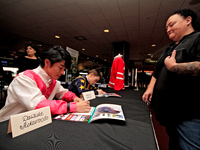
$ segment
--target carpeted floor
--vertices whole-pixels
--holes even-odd
[[[160,125],[158,121],[156,121],[155,116],[155,112],[154,114],[153,110],[150,109],[152,117],[152,121],[156,135],[159,147],[160,150],[168,150],[168,143],[169,139],[167,134],[165,130],[165,127]]]

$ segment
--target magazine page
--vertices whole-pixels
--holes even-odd
[[[91,118],[90,117],[89,123],[95,120],[102,119],[112,119],[121,120],[125,121],[125,119],[122,109],[121,105],[111,104],[101,104],[97,106],[95,111]]]
[[[69,113],[56,116],[54,119],[60,120],[75,121],[84,122],[88,122],[90,118],[93,113],[93,112],[95,109],[95,107],[91,107],[90,112],[88,113]]]
[[[115,93],[105,93],[107,94],[96,95],[96,97],[111,97],[109,96],[121,97],[121,96]]]

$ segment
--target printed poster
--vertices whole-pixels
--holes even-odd
[[[79,52],[78,51],[73,49],[69,47],[66,47],[66,50],[70,53],[72,62],[71,69],[73,74],[76,74],[77,73],[78,59]]]

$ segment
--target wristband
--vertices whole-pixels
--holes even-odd
[[[70,112],[70,103],[67,103],[67,112]]]

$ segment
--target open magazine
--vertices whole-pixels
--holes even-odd
[[[111,104],[101,104],[96,107],[91,107],[91,109],[89,113],[69,113],[61,115],[56,116],[54,119],[63,120],[73,121],[86,122],[90,123],[91,122],[100,119],[113,119],[125,121],[125,118],[122,109],[121,105]]]
[[[107,94],[96,95],[96,97],[111,97],[109,96],[121,97],[121,96],[115,93],[105,93]]]

